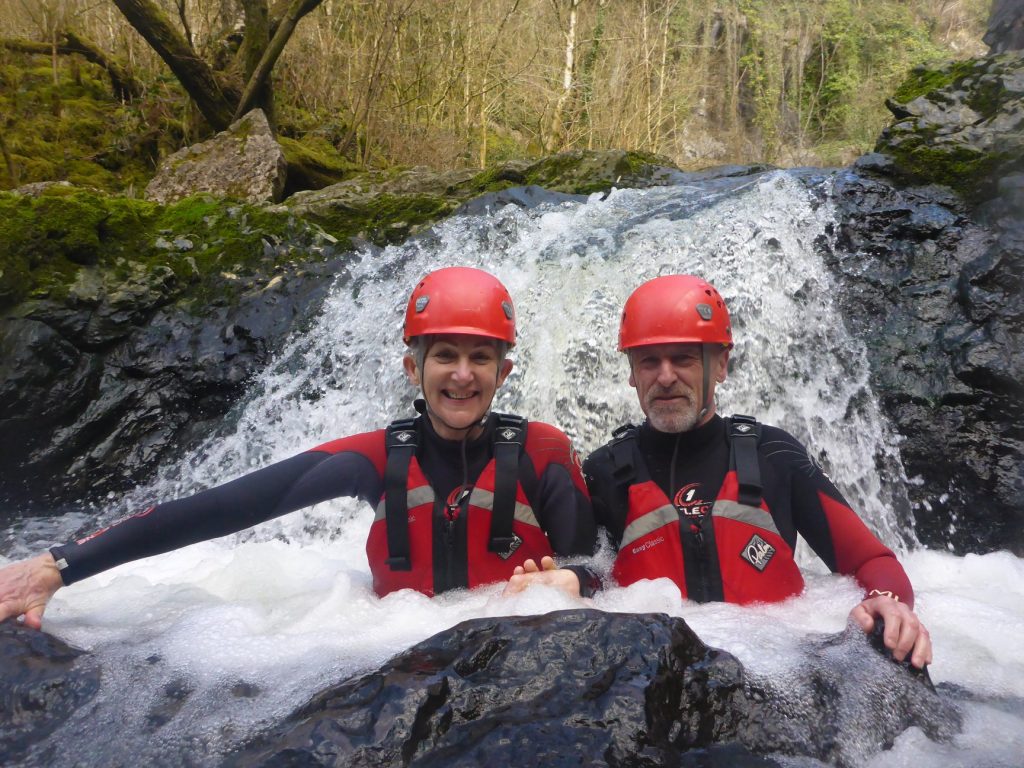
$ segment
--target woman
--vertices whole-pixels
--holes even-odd
[[[414,403],[420,416],[396,421],[384,429],[342,438],[191,497],[152,506],[108,528],[0,570],[0,620],[21,615],[26,624],[39,629],[45,606],[57,589],[120,564],[234,532],[315,503],[343,496],[362,498],[377,510],[365,548],[378,596],[408,587],[428,595],[507,579],[514,574],[553,568],[552,555],[591,554],[597,536],[586,488],[568,438],[553,426],[489,411],[493,397],[513,367],[505,355],[515,341],[515,312],[507,290],[495,277],[478,269],[455,267],[433,271],[416,286],[407,306],[404,339],[409,349],[402,362],[407,375],[424,397]],[[582,583],[584,596],[592,580],[585,568],[556,571],[560,580]]]

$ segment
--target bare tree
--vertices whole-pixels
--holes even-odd
[[[236,56],[224,70],[217,70],[195,50],[182,3],[177,6],[186,32],[180,31],[157,3],[152,0],[112,0],[124,16],[169,67],[212,128],[222,130],[252,106],[262,106],[273,121],[273,95],[270,74],[299,20],[320,5],[323,0],[277,0],[271,8],[265,0],[242,0],[244,18],[243,39]],[[239,73],[241,82],[235,81]]]
[[[577,44],[578,10],[582,0],[552,0],[564,38],[564,61],[561,80],[561,89],[555,103],[544,145],[547,152],[554,152],[562,146],[565,134],[564,115],[565,107],[573,92],[576,70],[576,50]],[[564,23],[562,19],[562,9],[559,3],[565,1],[567,14]]]

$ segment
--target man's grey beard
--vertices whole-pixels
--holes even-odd
[[[681,413],[677,408],[668,414],[662,411],[651,405],[646,414],[651,425],[660,432],[669,433],[678,433],[690,431],[696,427],[700,419],[700,408],[694,404],[694,392],[687,393],[688,405]],[[651,392],[647,395],[651,400]]]

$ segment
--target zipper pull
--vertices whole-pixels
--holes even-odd
[[[704,539],[702,527],[702,519],[697,522],[691,522],[691,532],[694,536],[703,557],[704,553]]]
[[[457,497],[453,498],[449,496],[449,503],[444,507],[445,522],[444,520],[446,545],[450,548],[454,548],[455,544],[455,527],[463,506],[471,491],[467,488],[462,488]]]

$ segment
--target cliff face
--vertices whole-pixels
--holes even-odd
[[[849,323],[873,350],[872,383],[902,436],[901,453],[908,475],[916,480],[910,488],[920,539],[929,546],[962,552],[982,552],[1005,548],[1024,554],[1024,336],[1024,295],[1021,290],[1024,263],[1024,54],[1016,52],[914,72],[889,105],[897,120],[881,137],[875,154],[866,156],[838,178],[835,189],[840,228],[833,262],[846,284],[841,300]]]
[[[287,213],[199,197],[166,207],[59,185],[0,197],[0,422],[7,437],[0,446],[0,495],[23,508],[32,501],[50,508],[81,497],[94,497],[133,484],[222,415],[277,346],[316,307],[342,262],[333,238]]]

